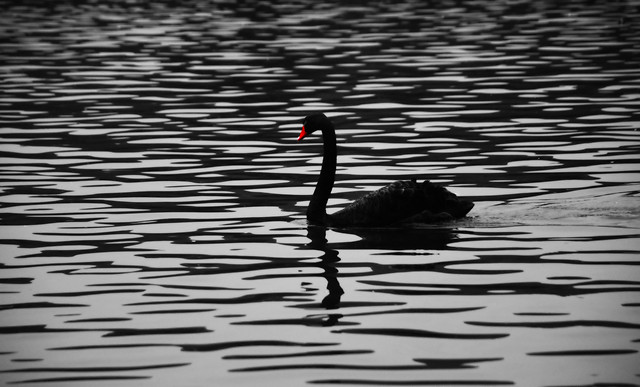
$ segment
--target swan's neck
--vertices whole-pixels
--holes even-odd
[[[326,205],[331,193],[334,184],[337,159],[337,151],[335,131],[332,125],[322,129],[323,139],[323,160],[319,179],[308,207],[307,212],[307,219],[309,223],[318,224],[327,224]]]

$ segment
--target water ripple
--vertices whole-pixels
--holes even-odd
[[[135,2],[113,0],[78,3],[11,2],[0,15],[0,176],[1,322],[0,379],[9,384],[75,384],[145,385],[266,384],[459,385],[550,385],[637,384],[640,209],[639,137],[640,119],[638,6],[633,2],[443,2],[426,5],[409,2],[346,4],[309,2],[234,4],[217,1],[156,2],[144,7]],[[331,230],[307,226],[303,216],[321,164],[319,138],[296,142],[303,116],[321,110],[334,120],[339,138],[338,176],[328,210],[333,212],[364,193],[398,178],[431,179],[477,202],[469,218],[415,229]]]

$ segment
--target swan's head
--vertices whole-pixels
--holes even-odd
[[[307,116],[303,121],[302,125],[303,124],[301,132],[298,138],[298,141],[311,134],[317,130],[321,130],[332,125],[329,119],[322,113],[318,113]]]

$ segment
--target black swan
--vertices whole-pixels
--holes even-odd
[[[408,181],[396,181],[374,192],[368,194],[335,213],[326,214],[326,205],[334,184],[337,158],[337,150],[335,130],[331,121],[322,113],[306,116],[298,141],[318,130],[323,134],[323,158],[320,176],[307,210],[307,219],[310,224],[338,227],[375,227],[398,226],[420,223],[431,223],[437,221],[464,217],[475,205],[470,201],[461,199],[442,186],[426,181],[419,183],[414,180]]]

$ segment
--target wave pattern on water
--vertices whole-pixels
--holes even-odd
[[[551,385],[638,384],[639,340],[640,150],[640,19],[638,2],[536,1],[322,3],[300,0],[282,4],[215,1],[139,2],[113,0],[76,3],[30,1],[1,3],[0,20],[0,240],[1,246],[0,381],[13,384],[205,385],[253,385],[258,380],[280,385],[323,384],[380,385]],[[296,142],[302,117],[323,110],[336,122],[340,144],[338,176],[329,210],[334,211],[360,195],[396,179],[431,179],[477,202],[470,217],[458,222],[408,230],[327,230],[305,225],[304,212],[322,161],[318,141]]]

